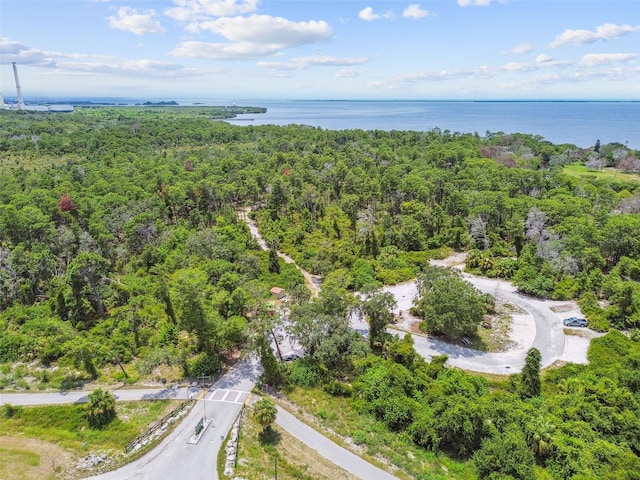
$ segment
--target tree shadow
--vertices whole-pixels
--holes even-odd
[[[91,382],[88,379],[78,375],[65,375],[60,381],[60,389],[61,393],[81,388]]]
[[[281,438],[281,434],[277,431],[270,427],[268,427],[258,434],[258,439],[260,443],[263,447],[266,446],[276,446],[280,442]]]

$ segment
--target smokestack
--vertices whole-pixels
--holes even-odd
[[[25,106],[20,84],[19,79],[16,62],[12,62],[13,69],[15,80],[17,94],[18,108],[23,109],[24,107]]]

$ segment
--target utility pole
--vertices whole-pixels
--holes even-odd
[[[203,422],[206,423],[206,396],[202,398],[203,404]]]
[[[202,379],[201,380],[201,388],[205,389],[204,388],[204,379],[211,380],[211,375],[201,375],[196,378]]]

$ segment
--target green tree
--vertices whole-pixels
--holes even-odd
[[[414,343],[412,335],[408,333],[400,340],[397,340],[390,344],[388,348],[389,357],[395,362],[405,366],[410,369],[411,369],[416,358],[417,354],[414,348]]]
[[[252,320],[250,342],[250,346],[258,355],[264,370],[263,377],[263,381],[267,384],[273,386],[278,386],[282,384],[284,380],[282,364],[282,354],[279,345],[280,338],[277,332],[283,327],[282,322],[282,316],[278,313],[276,315],[266,303],[262,303],[257,306],[257,311]],[[275,358],[274,347],[277,352],[279,358]]]
[[[484,441],[481,449],[476,452],[473,458],[480,479],[506,478],[518,480],[531,480],[536,478],[534,457],[526,442],[523,433],[515,426],[510,426],[505,433],[500,433]]]
[[[263,428],[263,432],[267,432],[271,430],[273,422],[275,422],[277,415],[277,410],[273,401],[267,398],[262,398],[253,405],[253,417]]]
[[[486,418],[483,408],[476,399],[472,399],[458,394],[451,394],[435,402],[433,407],[426,406],[416,414],[416,419],[409,429],[416,444],[437,451],[444,451],[460,457],[469,457],[479,448],[486,432]]]
[[[270,273],[279,274],[280,272],[280,268],[279,259],[277,253],[275,249],[271,248],[270,250],[269,248],[269,264],[268,268]]]
[[[86,415],[89,425],[93,428],[103,428],[116,418],[115,401],[115,397],[109,392],[98,388],[88,395],[88,402],[86,406]]]
[[[485,299],[482,293],[451,270],[435,267],[429,267],[419,280],[419,292],[423,291],[423,297],[418,297],[415,303],[417,313],[425,318],[420,328],[429,333],[440,335],[453,339],[458,339],[466,335],[474,335],[485,313]]]
[[[392,293],[381,290],[371,290],[364,293],[364,297],[360,304],[360,309],[369,318],[369,341],[372,350],[380,352],[385,341],[386,331],[386,327],[393,319],[392,309],[396,306],[395,298]]]
[[[299,306],[293,309],[288,324],[284,326],[288,335],[301,345],[305,353],[305,357],[323,366],[334,376],[340,376],[345,370],[351,366],[351,354],[362,354],[368,350],[360,335],[349,327],[348,317],[338,315],[329,315],[318,311],[318,302]]]
[[[105,309],[103,303],[103,290],[109,265],[109,261],[96,253],[82,252],[73,260],[67,269],[67,283],[71,286],[72,292],[72,299],[71,306],[74,318],[78,321],[84,320],[92,311],[99,317],[103,317],[105,313]],[[86,305],[87,300],[90,306]]]
[[[170,299],[176,314],[179,326],[183,329],[196,334],[199,351],[211,351],[213,347],[218,341],[212,314],[209,307],[211,290],[211,286],[208,282],[206,272],[196,268],[177,270],[171,277],[169,287]]]
[[[532,348],[528,350],[525,362],[520,378],[520,394],[522,398],[530,398],[539,396],[541,392],[540,365],[541,365],[541,352],[536,348]]]

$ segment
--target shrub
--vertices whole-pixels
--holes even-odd
[[[190,376],[195,377],[212,375],[218,372],[221,364],[220,360],[218,356],[211,355],[205,352],[202,352],[188,362],[188,372]]]
[[[351,436],[353,440],[353,442],[357,445],[367,444],[369,440],[367,433],[361,430],[356,430],[352,432]]]
[[[473,459],[480,479],[506,478],[527,480],[536,477],[534,469],[534,457],[526,442],[523,434],[515,426],[506,432],[485,440],[480,450],[476,452]]]
[[[350,397],[352,393],[352,389],[351,385],[336,381],[332,381],[324,385],[324,390],[328,393],[334,396]]]
[[[580,286],[577,280],[573,278],[568,276],[564,276],[560,281],[555,284],[554,290],[552,294],[552,299],[557,300],[566,300],[570,299],[575,298],[579,291]]]
[[[302,360],[291,363],[289,380],[294,384],[304,387],[308,387],[310,388],[319,385],[321,379],[319,374],[314,369],[307,365]]]
[[[89,401],[86,407],[86,415],[89,425],[93,428],[103,428],[116,418],[115,399],[111,393],[101,389],[97,389],[88,395]]]
[[[1,410],[2,414],[3,417],[8,419],[12,418],[17,415],[22,411],[23,407],[19,406],[12,405],[8,403],[6,403],[2,406]]]

